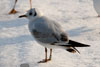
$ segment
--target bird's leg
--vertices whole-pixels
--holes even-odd
[[[45,46],[45,57],[44,61],[47,62],[47,48]]]
[[[39,63],[44,63],[48,61],[47,56],[47,48],[45,46],[45,59],[42,61],[37,62]]]
[[[10,14],[14,14],[18,12],[18,11],[15,10],[15,7],[18,0],[15,0],[15,3],[12,9],[9,13]]]
[[[45,59],[42,61],[37,62],[40,63],[45,63],[51,60],[52,56],[52,49],[50,49],[50,55],[48,60],[47,57],[47,48],[45,48]]]
[[[50,61],[52,58],[52,49],[50,49],[50,55],[48,60]]]
[[[30,9],[32,9],[32,0],[30,0]]]

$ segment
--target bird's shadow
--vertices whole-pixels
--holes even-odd
[[[12,44],[23,43],[24,42],[33,41],[35,39],[30,35],[22,35],[20,36],[7,38],[0,38],[0,42],[1,44],[0,45],[6,45],[9,44],[7,45]]]
[[[69,35],[72,37],[80,36],[81,35],[86,32],[92,31],[94,29],[86,29],[88,28],[84,26],[82,27],[76,28],[68,31]]]
[[[5,28],[6,28],[19,27],[27,24],[28,21],[26,19],[20,20],[22,19],[14,19],[14,20],[2,21],[0,21],[0,29]]]

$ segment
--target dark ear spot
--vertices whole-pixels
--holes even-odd
[[[35,12],[34,16],[37,16],[37,13]]]

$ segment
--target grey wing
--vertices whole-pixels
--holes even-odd
[[[34,36],[36,39],[37,40],[43,43],[52,43],[50,44],[54,43],[57,43],[61,41],[68,41],[68,36],[67,38],[66,32],[65,34],[63,30],[62,32],[61,26],[57,23],[56,22],[43,18],[45,19],[40,20],[43,22],[37,22],[35,25],[35,29],[31,32],[33,32]]]

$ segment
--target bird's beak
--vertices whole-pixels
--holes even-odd
[[[20,16],[19,17],[19,18],[28,17],[26,15],[22,15]]]

